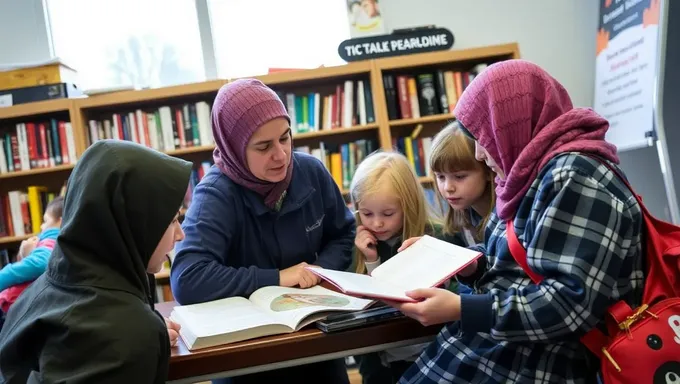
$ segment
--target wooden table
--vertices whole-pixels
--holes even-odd
[[[430,341],[440,330],[442,325],[425,327],[407,317],[379,324],[335,333],[326,334],[311,326],[295,333],[267,337],[198,350],[190,352],[180,338],[177,346],[172,349],[169,371],[168,383],[192,383],[225,377],[229,377],[305,364],[344,357]],[[165,316],[169,315],[176,303],[172,302],[156,303],[157,310]]]

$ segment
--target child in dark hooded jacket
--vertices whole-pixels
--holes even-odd
[[[184,235],[176,219],[190,178],[191,163],[128,142],[105,140],[94,144],[85,151],[69,179],[65,196],[63,225],[46,272],[25,290],[10,310],[0,336],[0,383],[50,382],[79,383],[161,383],[166,382],[170,353],[170,342],[164,319],[153,309],[148,274],[159,271],[166,255]]]

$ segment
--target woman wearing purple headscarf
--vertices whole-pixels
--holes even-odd
[[[472,82],[462,95],[454,112],[463,128],[476,142],[476,156],[496,172],[497,209],[487,224],[485,242],[477,248],[486,255],[458,275],[459,280],[475,288],[474,293],[460,296],[441,289],[422,289],[410,294],[420,302],[395,305],[408,315],[426,324],[449,323],[401,379],[400,383],[584,383],[595,381],[597,368],[594,357],[580,342],[580,337],[603,322],[607,308],[619,300],[624,300],[634,308],[640,304],[643,284],[641,237],[642,216],[639,205],[629,189],[603,161],[615,167],[618,162],[615,147],[605,140],[608,122],[590,109],[574,108],[564,87],[537,65],[521,60],[510,60],[491,65]],[[508,247],[507,225],[512,225],[521,245],[526,249],[528,268],[543,279],[536,284],[516,262]]]
[[[246,297],[261,287],[278,286],[307,288],[319,283],[319,279],[304,267],[311,266],[337,270],[346,270],[351,262],[355,230],[355,221],[332,177],[319,160],[309,155],[293,151],[290,119],[283,104],[274,91],[256,79],[241,79],[222,86],[213,104],[212,126],[216,144],[214,155],[215,164],[195,188],[190,206],[183,223],[185,239],[178,244],[170,278],[174,297],[181,304],[189,304],[236,296]],[[311,382],[348,383],[344,360],[340,359],[272,373],[276,382],[303,382],[307,377]],[[265,373],[247,379],[255,382],[271,382]],[[234,382],[247,382],[242,376]]]

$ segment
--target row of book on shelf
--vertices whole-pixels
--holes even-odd
[[[57,196],[63,193],[65,185],[60,192],[50,191],[46,187],[42,186],[33,185],[28,186],[26,190],[18,190],[10,191],[0,197],[0,237],[13,236],[23,236],[40,233],[41,225],[43,221],[44,212],[46,205]]]
[[[293,133],[300,133],[351,127],[358,125],[366,125],[376,122],[370,82],[365,80],[347,80],[340,84],[336,85],[333,93],[323,95],[319,92],[298,93],[292,92],[277,92],[291,118],[291,129]]]
[[[383,83],[385,94],[389,120],[416,118],[433,115],[453,113],[456,104],[463,92],[473,79],[486,68],[487,64],[479,64],[469,71],[438,70],[420,73],[416,75],[404,74],[383,74]]]
[[[14,128],[0,129],[0,173],[4,173],[51,167],[69,164],[75,164],[77,157],[75,141],[73,130],[71,123],[54,119],[43,121],[17,123]]]
[[[133,111],[118,113],[114,113],[109,117],[101,119],[89,119],[88,124],[88,140],[90,144],[102,139],[117,139],[131,141],[159,151],[168,151],[201,146],[214,145],[214,140],[211,125],[211,105],[204,101],[193,103],[186,103],[181,105],[163,106],[153,110],[147,110],[137,109]]]

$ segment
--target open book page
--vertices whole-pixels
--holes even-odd
[[[192,334],[199,338],[236,332],[241,330],[276,324],[282,324],[277,318],[270,315],[267,311],[263,310],[243,297],[233,297],[192,305],[174,307],[172,317],[180,322],[183,327],[189,327]]]
[[[419,288],[430,288],[442,283],[447,279],[482,255],[478,252],[427,236],[423,236],[422,238],[403,251],[395,255],[373,271],[372,276],[386,284],[396,285],[407,291]]]
[[[356,298],[338,293],[319,286],[306,289],[279,287],[275,285],[258,289],[249,297],[250,301],[281,323],[285,324],[294,329],[298,329],[327,315],[329,311],[355,311],[365,309],[372,301]],[[319,314],[319,316],[309,316],[314,314]]]
[[[383,281],[375,277],[362,274],[315,268],[310,270],[319,275],[342,291],[348,294],[400,301],[414,301],[411,298],[405,295],[406,289],[404,289],[400,283],[392,283],[388,281]]]

